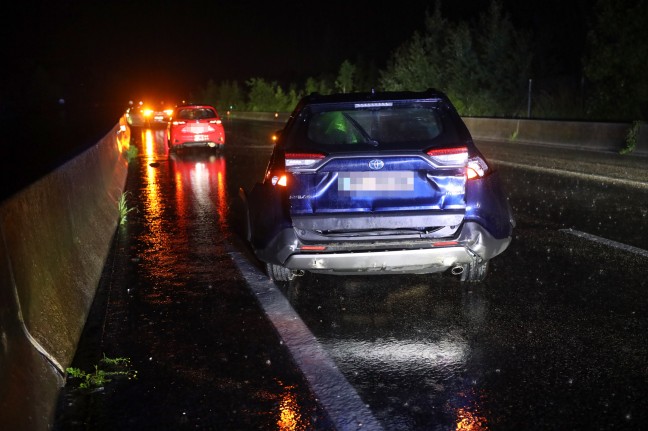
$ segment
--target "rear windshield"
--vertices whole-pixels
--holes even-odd
[[[294,129],[289,132],[291,138],[286,143],[288,147],[318,148],[323,151],[351,151],[371,148],[382,149],[421,148],[432,146],[441,136],[449,134],[456,138],[456,130],[451,120],[437,103],[427,103],[423,102],[409,103],[386,102],[380,103],[333,105],[318,105],[306,107],[294,125]]]
[[[216,118],[216,113],[212,110],[208,108],[183,108],[178,111],[177,116],[178,119],[189,120],[198,120],[203,119]]]

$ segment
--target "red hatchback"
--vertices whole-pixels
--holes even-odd
[[[183,105],[175,108],[167,127],[167,145],[171,151],[183,148],[195,147],[212,148],[221,150],[225,142],[225,134],[221,119],[214,107],[209,105]]]

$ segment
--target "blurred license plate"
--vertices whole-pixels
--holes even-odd
[[[195,135],[195,141],[207,141],[208,139],[208,135]]]
[[[338,190],[347,192],[368,191],[414,191],[414,175],[412,171],[383,171],[381,172],[340,172],[338,175]]]

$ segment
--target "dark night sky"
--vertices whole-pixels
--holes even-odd
[[[4,14],[2,31],[9,67],[4,69],[3,90],[5,99],[22,97],[34,90],[34,82],[55,82],[57,88],[50,91],[68,99],[95,98],[100,102],[125,103],[130,99],[153,98],[177,99],[188,96],[189,92],[206,84],[208,79],[244,81],[252,77],[303,84],[305,77],[336,73],[343,59],[373,61],[377,67],[383,67],[390,54],[416,31],[423,29],[425,10],[433,8],[434,0],[406,0],[398,3],[360,0],[331,0],[323,2],[289,1],[214,0],[154,1],[148,0],[76,1],[24,2],[11,14]],[[589,2],[576,0],[513,1],[504,1],[504,7],[518,26],[532,30],[541,45],[540,53],[550,52],[557,69],[576,67],[585,29],[583,13]],[[473,20],[488,7],[490,0],[442,1],[443,15],[454,20]]]
[[[0,164],[0,184],[21,187],[96,142],[115,125],[130,100],[179,100],[189,98],[192,92],[206,85],[208,81],[237,80],[240,84],[253,77],[302,86],[308,76],[335,75],[345,58],[354,63],[361,59],[382,69],[395,49],[424,27],[425,11],[434,7],[434,0],[404,0],[400,2],[382,2],[377,0],[279,1],[229,0],[32,0],[5,4],[0,18],[0,114],[4,152]],[[543,69],[556,75],[577,73],[586,29],[585,12],[592,8],[589,0],[503,0],[504,9],[518,27],[532,31],[536,37],[535,55]],[[490,0],[443,0],[442,15],[454,21],[473,21],[490,5]]]

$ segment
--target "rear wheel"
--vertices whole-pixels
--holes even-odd
[[[268,263],[266,263],[266,271],[269,277],[272,281],[279,282],[287,282],[293,280],[295,276],[291,269],[279,265]]]
[[[488,273],[488,261],[482,261],[478,263],[476,262],[464,265],[463,271],[461,275],[461,281],[464,282],[474,283],[483,281],[486,277]]]

